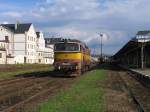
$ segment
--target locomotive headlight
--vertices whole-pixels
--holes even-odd
[[[61,68],[59,65],[58,67],[59,71]]]
[[[75,68],[77,71],[78,67],[77,64]]]

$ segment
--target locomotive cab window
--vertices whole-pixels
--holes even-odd
[[[79,51],[80,50],[79,45],[80,44],[74,43],[59,43],[55,44],[55,51]]]

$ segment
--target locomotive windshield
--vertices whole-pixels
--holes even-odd
[[[75,43],[59,43],[55,44],[55,51],[79,51],[79,45]]]

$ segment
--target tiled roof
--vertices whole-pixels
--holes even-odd
[[[17,34],[21,33],[25,33],[25,31],[28,31],[32,23],[27,23],[23,24],[17,24],[17,29],[15,29],[15,24],[1,24],[2,26],[14,32],[15,33],[19,33]]]

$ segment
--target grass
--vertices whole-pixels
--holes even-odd
[[[103,95],[104,93],[101,87],[97,85],[98,81],[102,80],[106,78],[106,74],[105,70],[96,69],[96,70],[91,71],[82,76],[78,78],[70,89],[66,90],[60,92],[46,102],[42,103],[35,111],[36,112],[103,112],[104,107],[103,103],[104,103]]]
[[[36,65],[32,64],[34,65],[30,64],[24,64],[26,65],[21,64],[17,64],[15,65],[10,65],[8,66],[15,67],[21,67],[20,70],[18,70],[11,72],[10,71],[6,72],[1,72],[0,70],[0,78],[4,78],[16,76],[17,75],[28,74],[40,72],[44,72],[53,70],[53,67],[49,65],[37,65],[39,64]],[[22,68],[27,67],[29,66],[33,67],[32,68],[24,70],[24,69]],[[37,67],[39,68],[36,68]]]

